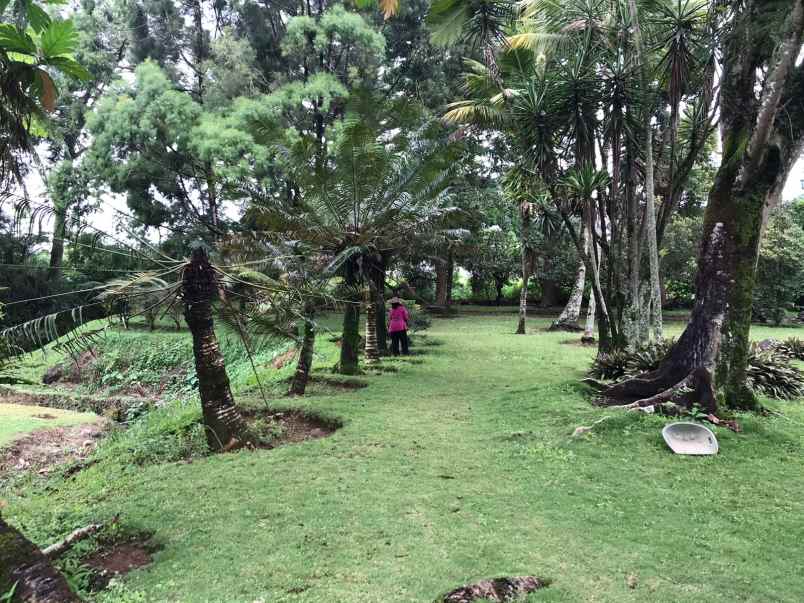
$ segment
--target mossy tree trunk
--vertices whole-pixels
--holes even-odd
[[[305,305],[303,315],[304,321],[302,343],[300,350],[296,368],[288,393],[291,395],[304,395],[312,366],[316,333],[315,322],[315,308],[312,301],[308,301]]]
[[[224,360],[214,330],[212,310],[212,300],[218,290],[218,280],[204,248],[199,246],[192,251],[191,260],[184,270],[182,287],[185,319],[192,336],[195,366],[208,444],[212,450],[229,450],[245,444],[245,424],[233,398]]]
[[[345,263],[344,282],[350,299],[345,305],[339,366],[339,372],[343,374],[352,375],[358,374],[359,370],[360,322],[360,306],[359,295],[357,291],[360,281],[360,268],[356,259],[352,258]]]
[[[624,401],[634,401],[641,406],[666,402],[697,402],[712,412],[719,397],[731,408],[754,409],[757,402],[746,381],[751,313],[757,260],[765,207],[773,193],[787,177],[790,153],[796,152],[804,135],[804,66],[795,66],[804,28],[804,1],[790,2],[780,44],[772,50],[756,21],[773,17],[762,11],[762,2],[749,2],[740,11],[725,40],[721,100],[723,160],[716,176],[706,209],[696,282],[696,302],[686,329],[668,357],[657,370],[614,386],[603,392],[603,400],[618,404]],[[755,97],[757,73],[766,73],[760,100]]]
[[[12,601],[22,601],[36,603],[72,603],[82,601],[70,588],[66,580],[55,568],[38,547],[28,540],[17,530],[0,517],[0,596],[14,590]]]

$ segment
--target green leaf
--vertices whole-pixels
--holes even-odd
[[[27,11],[28,21],[30,26],[36,33],[40,33],[50,25],[51,19],[49,15],[37,4],[29,1]]]
[[[0,16],[5,11],[8,6],[10,2],[10,0],[0,0]]]
[[[32,65],[37,62],[35,57],[29,54],[20,53],[16,52],[8,52],[7,55],[8,59],[13,62],[22,63],[28,65]]]
[[[77,43],[78,35],[74,28],[71,20],[66,20],[62,21],[53,21],[41,35],[41,51],[44,57],[51,58],[71,54],[74,50]]]
[[[92,79],[92,74],[85,69],[85,68],[72,58],[62,56],[60,57],[55,57],[47,60],[46,64],[56,68],[64,74],[77,79],[85,81]]]
[[[0,24],[0,50],[8,52],[17,52],[32,55],[36,54],[36,46],[32,38],[25,33],[18,30],[15,26],[8,24]]]

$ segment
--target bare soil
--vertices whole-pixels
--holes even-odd
[[[266,423],[272,427],[271,436],[266,438],[256,447],[267,449],[273,449],[284,445],[302,442],[307,440],[324,438],[330,435],[342,426],[339,422],[294,409],[280,411],[264,410],[244,410],[243,415],[246,421],[252,426],[265,427]]]
[[[150,536],[144,535],[126,539],[122,541],[103,541],[100,548],[82,559],[82,563],[93,570],[92,585],[92,591],[99,591],[106,587],[112,578],[126,574],[131,571],[147,566],[153,561],[152,555],[159,547],[150,541]]]
[[[51,428],[34,431],[0,450],[0,475],[11,476],[29,472],[48,474],[61,465],[72,462],[80,462],[87,458],[95,449],[99,440],[110,429],[111,423],[108,419],[99,418],[96,422],[76,426]]]

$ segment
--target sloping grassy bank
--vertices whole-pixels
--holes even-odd
[[[39,480],[2,494],[8,504],[3,514],[43,545],[77,526],[119,514],[126,529],[152,531],[161,547],[152,566],[129,575],[105,600],[215,602],[426,602],[461,584],[499,575],[533,574],[551,579],[552,586],[531,596],[531,601],[799,601],[804,599],[804,576],[800,571],[804,476],[801,471],[804,413],[800,402],[770,403],[786,417],[741,417],[743,434],[717,430],[722,453],[713,459],[672,456],[660,438],[662,419],[593,408],[579,383],[594,351],[574,344],[575,335],[542,332],[549,319],[531,320],[532,335],[515,337],[511,315],[436,320],[424,344],[411,359],[385,361],[398,371],[363,376],[367,389],[321,388],[298,400],[281,397],[279,388],[268,387],[271,405],[300,407],[342,420],[344,426],[330,437],[272,450],[247,451],[175,462],[175,456],[152,451],[139,457],[131,451],[154,440],[159,422],[174,413],[187,425],[196,409],[190,402],[147,414],[139,433],[133,429],[99,449],[99,462],[65,480]],[[240,403],[253,406],[263,403],[246,378],[237,384]],[[571,439],[573,428],[614,414],[586,437]],[[326,338],[319,366],[333,362],[337,349]],[[756,338],[768,337],[774,330],[755,329]],[[268,381],[273,368],[260,371]],[[778,337],[796,334],[787,328]]]

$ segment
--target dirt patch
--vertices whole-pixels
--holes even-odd
[[[243,415],[250,428],[259,439],[256,448],[271,449],[288,444],[327,437],[343,426],[336,420],[323,417],[295,409],[281,411],[263,410],[244,410]]]
[[[284,353],[274,358],[271,364],[274,369],[281,369],[296,358],[297,352],[296,348],[292,348]]]
[[[126,574],[131,571],[149,565],[153,560],[152,554],[160,548],[151,543],[149,536],[144,535],[121,541],[103,541],[99,549],[82,559],[83,564],[92,569],[91,589],[96,592],[106,587],[112,578]]]
[[[460,587],[436,599],[435,603],[470,603],[476,601],[505,602],[513,601],[527,594],[548,586],[548,581],[532,576],[520,576],[518,577],[504,577],[488,580],[484,580],[477,583]]]
[[[7,476],[31,472],[42,474],[48,474],[62,464],[74,462],[80,465],[95,449],[99,440],[110,428],[111,422],[105,419],[100,419],[93,423],[69,427],[60,427],[38,430],[15,441],[0,451],[0,475]]]

